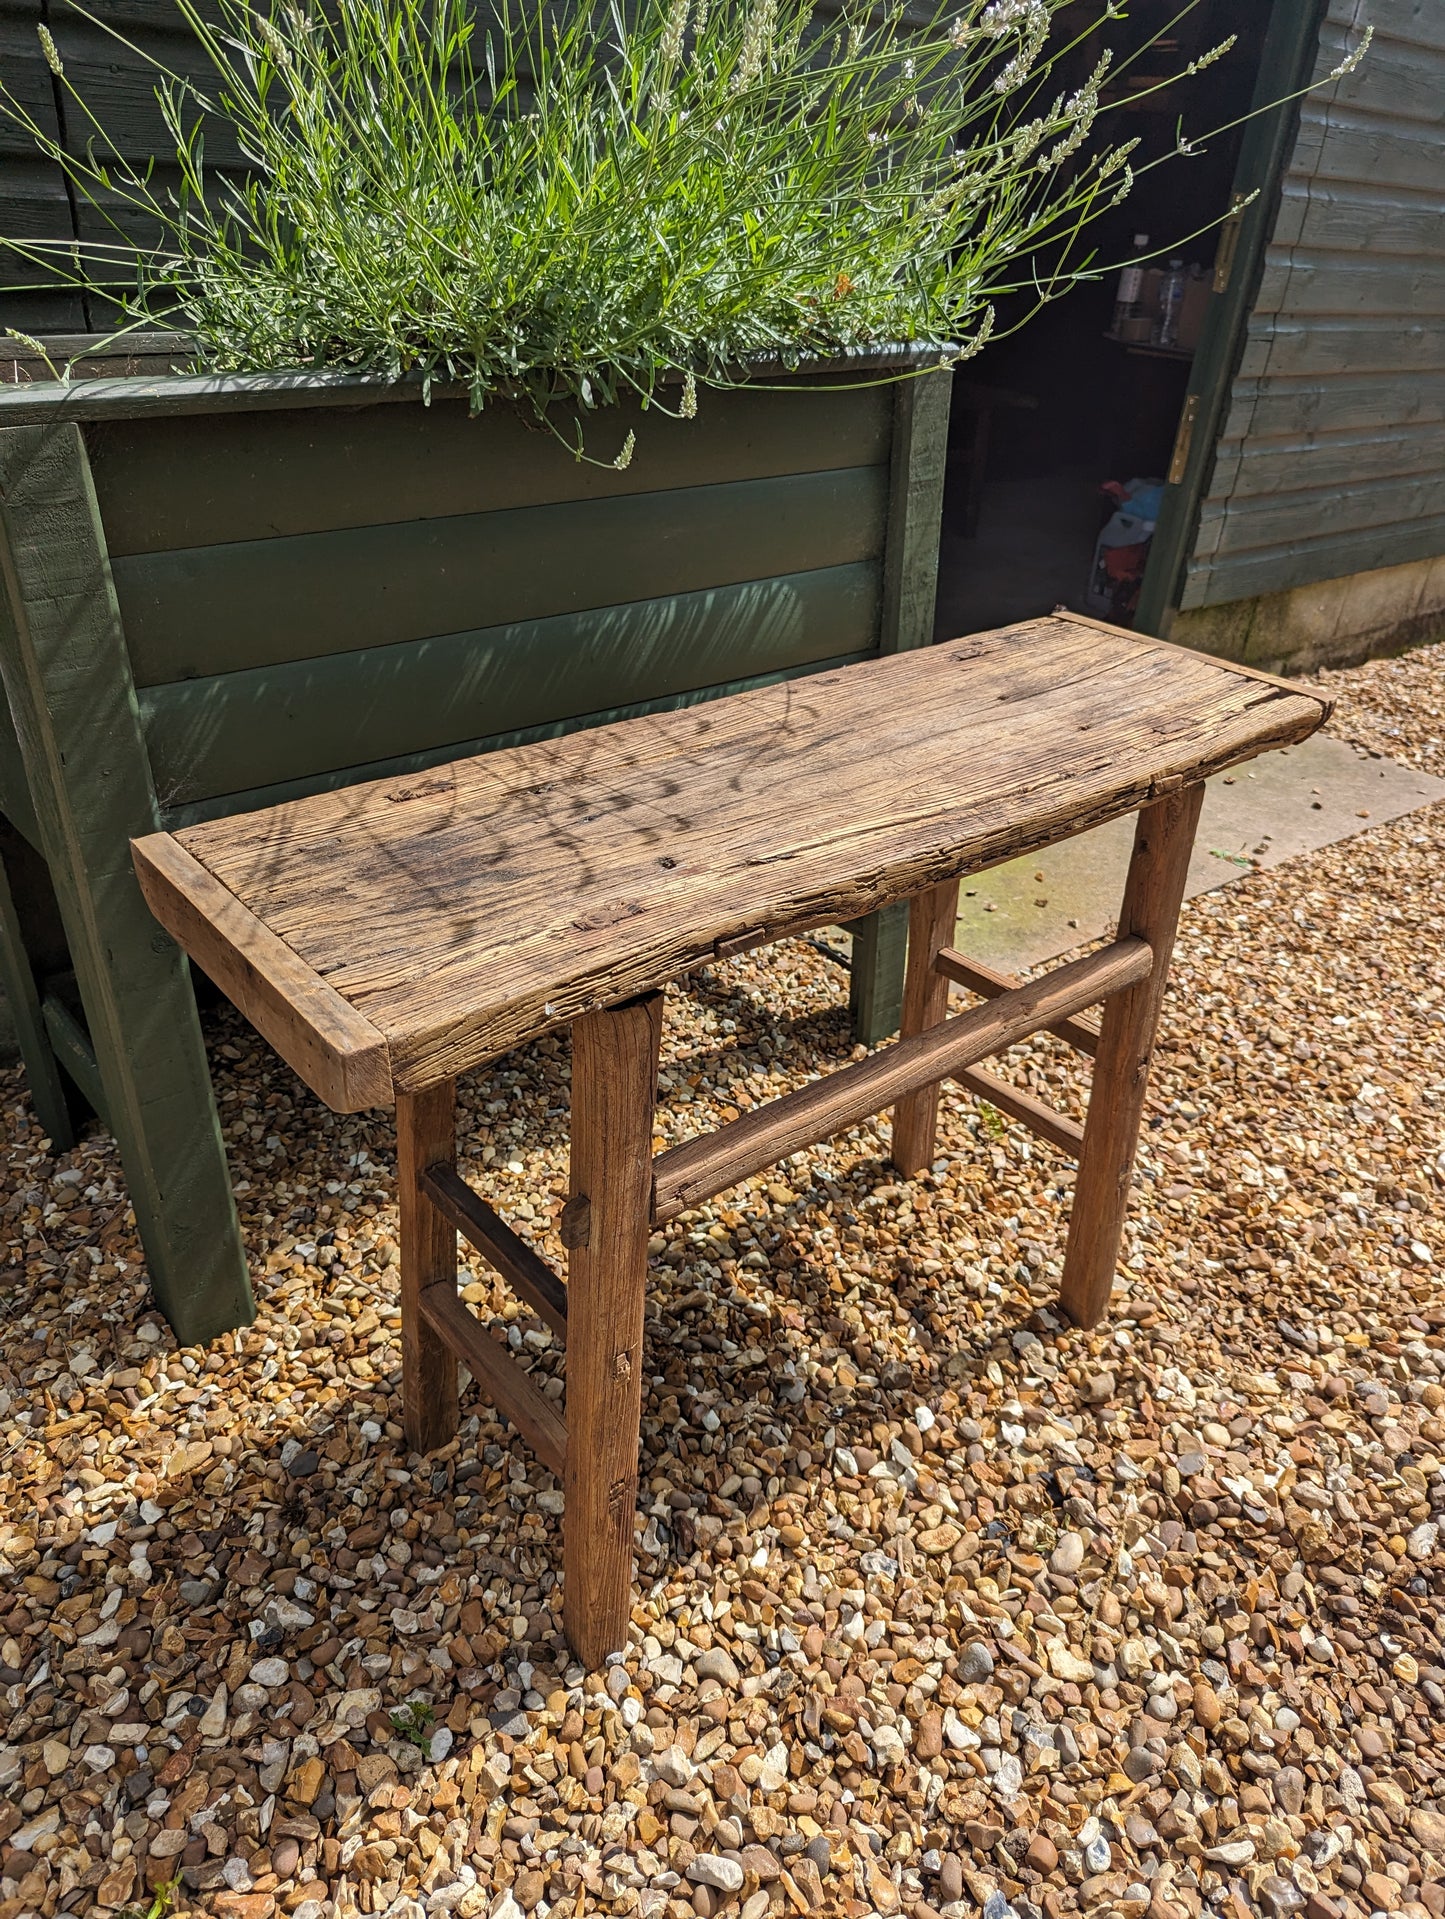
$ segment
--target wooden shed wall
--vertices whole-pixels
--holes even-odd
[[[1318,73],[1329,73],[1369,22],[1376,36],[1364,63],[1343,81],[1306,97],[1259,292],[1251,316],[1181,598],[1185,608],[1215,605],[1445,553],[1445,4],[1440,0],[1331,0],[1321,38]]]
[[[0,117],[0,232],[24,242],[74,238],[73,215],[61,170],[39,155],[28,136],[8,118]],[[54,86],[36,34],[43,15],[39,0],[0,0],[0,73],[7,89],[52,138],[57,137],[58,113]],[[81,330],[86,323],[80,296],[60,286],[28,291],[37,274],[30,263],[7,250],[0,251],[0,334],[13,327],[32,334]]]
[[[67,73],[118,154],[137,164],[175,151],[154,94],[160,69],[206,81],[212,73],[172,0],[96,0],[91,21],[59,0],[0,0],[0,70],[8,87],[67,150],[81,158],[95,131],[45,65],[36,28],[48,20]],[[69,191],[62,169],[41,156],[22,130],[0,117],[0,232],[22,238],[75,239],[102,244],[114,236],[108,215],[132,234],[140,231],[118,194],[106,213]],[[49,288],[33,284],[45,276],[30,262],[0,253],[0,333],[12,328],[35,334],[105,329],[114,323],[114,309],[65,285],[57,274]],[[207,133],[206,156],[209,165],[235,164],[239,157],[225,127],[215,123]],[[152,190],[163,193],[180,178],[177,166],[162,159],[152,175]],[[104,142],[96,141],[97,158],[111,158]],[[202,0],[201,12],[216,17]]]

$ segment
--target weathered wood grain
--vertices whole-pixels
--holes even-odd
[[[994,998],[1019,986],[1022,982],[1018,977],[988,967],[955,949],[945,948],[936,955],[935,965],[948,980],[986,998]],[[1091,1058],[1096,1050],[1099,1034],[1097,1022],[1088,1018],[1061,1019],[1045,1029]]]
[[[1430,470],[1422,473],[1397,473],[1374,479],[1363,478],[1332,488],[1295,490],[1220,511],[1207,509],[1201,519],[1199,558],[1248,557],[1262,548],[1285,545],[1297,537],[1322,542],[1357,536],[1373,530],[1409,526],[1445,511],[1445,472]]]
[[[957,1015],[751,1111],[731,1124],[667,1150],[654,1161],[653,1219],[665,1222],[790,1154],[835,1136],[921,1085],[932,1084],[1050,1025],[1053,1021],[1147,977],[1153,964],[1150,949],[1143,939],[1126,939],[1068,964],[989,1003]]]
[[[562,1417],[521,1366],[477,1321],[452,1286],[440,1284],[427,1287],[420,1297],[419,1314],[431,1336],[446,1344],[450,1356],[465,1364],[486,1399],[504,1415],[549,1470],[561,1476],[568,1449],[568,1431]]]
[[[652,1128],[662,1021],[662,995],[653,993],[573,1023],[570,1184],[573,1201],[586,1199],[586,1229],[569,1251],[567,1388],[568,1438],[565,1467],[564,1623],[568,1638],[584,1665],[594,1669],[626,1643],[631,1601],[633,1532],[638,1481],[647,1252],[650,1224]]]
[[[384,1037],[346,1000],[340,996],[170,835],[161,832],[134,841],[132,849],[136,873],[148,904],[160,922],[308,1084],[335,1111],[356,1111],[392,1103],[392,1085]]]
[[[1303,434],[1275,440],[1248,440],[1235,451],[1238,461],[1233,477],[1232,496],[1239,500],[1297,496],[1302,476],[1312,488],[1345,489],[1363,482],[1392,481],[1407,477],[1438,474],[1445,466],[1445,420]]]
[[[1345,262],[1327,253],[1311,256],[1313,250],[1300,246],[1268,265],[1260,296],[1274,307],[1286,301],[1292,314],[1305,321],[1313,317],[1388,316],[1406,324],[1412,317],[1431,317],[1445,310],[1445,258],[1415,258],[1362,254]]]
[[[19,835],[35,850],[39,851],[39,830],[29,792],[23,755],[7,702],[0,702],[0,811]]]
[[[901,901],[845,923],[851,938],[849,1010],[853,1031],[862,1043],[874,1045],[897,1030],[901,1012],[903,976],[906,964],[908,905]]]
[[[458,1421],[458,1382],[453,1343],[422,1314],[422,1300],[430,1290],[456,1300],[457,1245],[455,1228],[422,1191],[425,1170],[455,1158],[455,1083],[449,1080],[435,1083],[417,1095],[400,1095],[396,1104],[397,1156],[403,1364],[403,1419],[408,1445],[425,1455],[454,1436]]]
[[[444,1163],[426,1168],[421,1178],[421,1189],[434,1206],[480,1252],[514,1290],[565,1340],[567,1329],[566,1288],[543,1259],[472,1189],[451,1164]]]
[[[418,372],[393,380],[383,374],[312,370],[273,373],[169,374],[162,378],[95,379],[75,388],[51,382],[20,389],[0,388],[0,426],[190,417],[194,415],[286,411],[299,407],[337,409],[416,403],[422,396],[424,381]],[[824,388],[883,381],[917,367],[921,358],[936,360],[939,348],[909,343],[881,343],[845,350],[814,362],[758,354],[737,372],[750,388],[779,385],[800,379]],[[463,386],[431,387],[433,402],[467,398]]]
[[[394,1082],[405,1089],[469,1068],[536,1032],[655,985],[711,957],[720,941],[834,922],[915,893],[943,878],[1038,849],[1271,747],[1308,737],[1326,712],[1322,699],[1239,673],[1219,661],[1061,615],[681,711],[465,761],[414,778],[380,782],[182,831],[180,843],[387,1037]]]
[[[172,788],[165,811],[166,825],[173,831],[229,815],[251,812],[372,781],[420,774],[457,759],[564,737],[574,732],[648,716],[656,712],[693,706],[755,689],[759,685],[780,684],[820,671],[832,671],[873,655],[872,640],[865,651],[831,657],[817,664],[807,662],[764,675],[751,674],[687,691],[595,709],[569,719],[544,721],[530,727],[507,729],[501,733],[390,756],[380,761],[345,765],[328,772],[316,771],[263,787],[227,792],[205,800],[180,801]]]
[[[39,153],[27,131],[8,115],[0,119],[0,233],[15,243],[65,242],[74,238],[74,224],[62,172]],[[83,324],[83,303],[79,292],[62,284],[63,268],[27,258],[0,245],[0,330],[14,327],[33,334]],[[23,0],[0,8],[0,70],[8,96],[52,139],[59,134],[55,90],[35,29],[47,17],[38,0]]]
[[[1251,419],[1258,419],[1258,434],[1265,439],[1295,435],[1382,431],[1382,422],[1427,426],[1445,420],[1445,370],[1420,374],[1403,386],[1391,372],[1363,372],[1319,382],[1271,381],[1259,378],[1239,382],[1221,445],[1221,455],[1234,460],[1252,432]]]
[[[1119,938],[1147,940],[1156,961],[1147,977],[1105,1003],[1071,1216],[1059,1302],[1078,1324],[1091,1328],[1104,1314],[1113,1286],[1153,1048],[1204,789],[1197,781],[1140,811],[1119,923]]]
[[[1077,1157],[1082,1147],[1084,1129],[1080,1124],[1024,1091],[975,1066],[956,1070],[950,1077],[975,1097],[990,1104],[1060,1150]]]
[[[1438,487],[1438,437],[1403,430],[1440,418],[1439,397],[1445,374],[1445,232],[1440,217],[1441,102],[1445,99],[1445,10],[1431,0],[1384,0],[1367,11],[1375,42],[1355,72],[1300,101],[1298,137],[1285,160],[1282,198],[1237,366],[1217,366],[1218,379],[1234,381],[1219,457],[1207,474],[1211,434],[1203,435],[1194,467],[1203,499],[1188,533],[1195,550],[1177,580],[1178,604],[1214,606],[1439,554],[1445,546],[1445,496]],[[1335,7],[1314,48],[1317,80],[1357,41],[1363,12]],[[1313,40],[1309,9],[1274,9],[1281,24],[1294,14]],[[1144,617],[1158,617],[1160,596],[1145,589]],[[1179,520],[1166,506],[1170,551]]]
[[[1237,553],[1222,559],[1207,556],[1190,565],[1180,600],[1185,607],[1219,603],[1287,590],[1300,583],[1301,566],[1315,563],[1321,570],[1317,577],[1329,578],[1438,557],[1445,548],[1445,514],[1444,510],[1408,524],[1366,528],[1317,542],[1293,539],[1247,553]]]
[[[949,981],[936,967],[937,955],[952,944],[958,913],[959,880],[955,877],[915,896],[911,903],[901,1029],[904,1038],[923,1032],[944,1020],[948,1013]],[[933,1079],[904,1094],[892,1112],[890,1158],[907,1178],[933,1163],[940,1082]]]

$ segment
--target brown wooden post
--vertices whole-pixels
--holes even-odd
[[[633,1532],[638,1474],[647,1244],[651,1228],[652,1132],[662,1015],[662,995],[655,993],[574,1020],[571,1095],[571,1174],[566,1381],[567,1445],[564,1534],[564,1624],[568,1640],[584,1666],[594,1669],[627,1641],[632,1596]]]
[[[1204,789],[1200,781],[1140,810],[1119,925],[1119,937],[1135,935],[1148,941],[1155,959],[1147,978],[1105,1002],[1073,1205],[1060,1297],[1063,1308],[1080,1326],[1091,1327],[1103,1317],[1113,1288],[1152,1053]]]
[[[940,1023],[947,1016],[949,980],[934,967],[938,952],[952,945],[956,928],[959,881],[953,878],[915,896],[911,902],[901,1032],[904,1039]],[[929,1166],[934,1159],[939,1085],[935,1080],[900,1098],[892,1113],[891,1159],[900,1172],[910,1177]]]
[[[423,1455],[446,1443],[456,1432],[458,1421],[457,1361],[449,1348],[420,1313],[420,1295],[431,1285],[457,1286],[457,1230],[420,1189],[421,1176],[430,1165],[455,1163],[455,1081],[447,1078],[415,1094],[398,1093],[396,1102],[398,1189],[400,1220],[404,1427],[409,1446]]]

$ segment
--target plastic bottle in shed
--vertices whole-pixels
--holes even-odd
[[[1142,265],[1130,264],[1123,268],[1120,275],[1110,331],[1117,336],[1122,334],[1125,324],[1137,316],[1143,277]],[[1133,238],[1135,255],[1140,255],[1147,251],[1149,240],[1148,234],[1136,233]]]
[[[1178,344],[1179,320],[1185,285],[1185,268],[1183,260],[1177,257],[1170,260],[1168,270],[1161,280],[1159,296],[1160,317],[1156,344],[1169,348]]]

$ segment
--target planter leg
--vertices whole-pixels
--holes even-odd
[[[847,924],[853,938],[850,1007],[855,1039],[865,1045],[876,1045],[898,1030],[901,1017],[910,907],[902,901]]]
[[[157,969],[154,951],[129,956],[118,941],[109,954],[114,972],[78,963],[76,969],[111,1126],[119,1148],[156,1299],[181,1345],[204,1344],[256,1317],[195,1000],[183,957],[173,948],[171,967]]]
[[[56,1153],[67,1151],[75,1142],[75,1126],[68,1095],[43,1018],[34,944],[28,937],[11,880],[12,870],[18,876],[29,850],[7,821],[0,821],[0,980],[27,1076],[32,1105]],[[38,864],[39,855],[30,855]]]
[[[0,665],[24,758],[27,785],[77,981],[108,1116],[118,1144],[157,1301],[183,1345],[205,1342],[254,1318],[254,1307],[187,962],[145,906],[131,863],[128,840],[160,825],[132,677],[83,439],[74,422],[0,431]]]
[[[1060,1296],[1061,1306],[1078,1325],[1091,1328],[1104,1316],[1113,1289],[1153,1048],[1204,789],[1201,781],[1140,810],[1117,937],[1139,936],[1148,941],[1155,959],[1150,974],[1136,985],[1113,995],[1105,1003],[1073,1201]]]
[[[633,1537],[639,1457],[645,1289],[651,1214],[652,1131],[662,1013],[662,996],[655,993],[572,1022],[571,1206],[583,1214],[569,1252],[564,1549],[564,1625],[569,1642],[589,1671],[626,1644],[632,1597]]]

